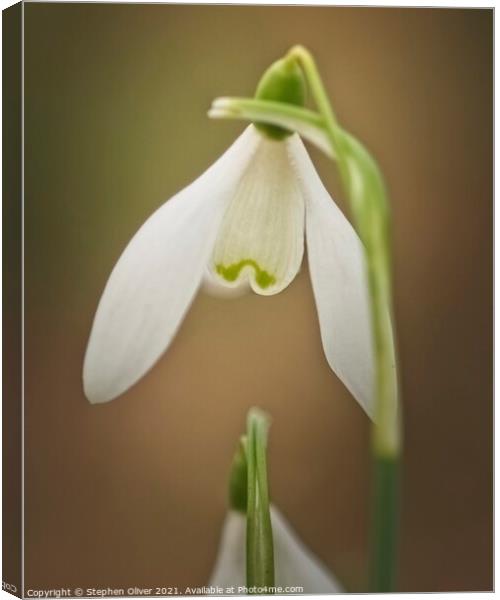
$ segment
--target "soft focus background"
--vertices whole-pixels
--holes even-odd
[[[225,511],[228,468],[249,407],[255,404],[271,412],[270,472],[272,497],[307,543],[351,591],[365,589],[369,516],[369,429],[366,417],[329,369],[323,355],[307,267],[283,294],[266,298],[250,295],[230,301],[199,294],[171,348],[152,371],[122,398],[103,406],[90,406],[82,393],[81,372],[84,352],[97,302],[113,265],[131,236],[154,209],[207,168],[243,129],[243,123],[212,122],[205,116],[212,99],[222,95],[251,95],[263,70],[296,42],[313,50],[341,123],[365,142],[378,158],[390,190],[394,216],[395,288],[405,421],[405,458],[399,588],[403,591],[488,590],[492,582],[492,11],[478,10],[63,4],[29,4],[25,6],[26,252],[26,587],[31,588],[205,585],[211,570]],[[347,209],[330,162],[311,149],[315,164],[342,208]]]

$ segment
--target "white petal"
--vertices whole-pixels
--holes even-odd
[[[97,310],[85,358],[83,376],[85,393],[91,402],[104,402],[112,399],[125,391],[150,369],[170,343],[199,286],[211,253],[224,210],[257,146],[260,138],[251,126],[247,129],[216,163],[194,182],[163,205],[145,222],[127,246],[111,273]]]
[[[271,506],[271,517],[273,529],[275,560],[275,580],[277,585],[285,587],[299,587],[304,589],[301,593],[309,594],[324,593],[341,593],[343,590],[332,574],[328,571],[302,542],[286,520],[276,507]]]
[[[307,594],[320,593],[342,593],[342,588],[335,578],[304,545],[278,510],[272,505],[271,510],[271,518],[273,530],[275,566],[275,587],[286,587],[303,588],[302,592]],[[246,518],[244,514],[234,511],[230,511],[225,520],[221,537],[219,551],[209,585],[221,587],[225,589],[234,586],[237,592],[237,587],[246,585]]]
[[[227,286],[239,286],[242,280],[247,279],[255,292],[264,295],[274,294],[284,289],[295,277],[302,261],[304,244],[304,203],[297,179],[290,162],[285,142],[274,141],[261,137],[259,146],[240,181],[234,197],[227,208],[215,246],[210,266],[214,279]]]
[[[233,586],[237,587],[246,585],[246,516],[242,513],[231,509],[227,514],[224,522],[214,569],[210,578],[209,585],[221,587],[225,590],[229,587]]]
[[[304,194],[306,205],[306,231],[308,258],[313,290],[316,302],[324,351],[330,366],[372,419],[374,410],[374,352],[371,327],[369,300],[362,244],[353,228],[325,189],[300,139],[295,135],[289,142]]]

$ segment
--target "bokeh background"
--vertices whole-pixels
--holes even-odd
[[[311,549],[336,573],[348,590],[366,590],[370,487],[369,428],[366,417],[329,369],[323,355],[307,265],[286,292],[268,299],[251,295],[230,301],[199,294],[171,348],[143,380],[120,399],[103,406],[89,406],[81,389],[82,360],[96,305],[110,271],[129,238],[155,208],[201,173],[237,136],[244,124],[210,121],[205,114],[213,98],[223,95],[251,95],[263,70],[296,42],[313,50],[341,122],[375,153],[386,177],[394,213],[395,294],[405,421],[402,533],[398,589],[404,591],[487,590],[492,586],[492,10],[70,4],[25,4],[26,465],[26,586],[30,588],[204,585],[212,568],[225,509],[228,468],[249,407],[258,404],[274,417],[269,452],[272,497]],[[342,208],[347,208],[331,163],[311,148],[319,172]]]

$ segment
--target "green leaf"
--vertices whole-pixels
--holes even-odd
[[[268,590],[274,586],[274,559],[273,540],[269,502],[266,453],[269,419],[266,414],[254,408],[249,411],[247,419],[247,437],[246,450],[248,474],[247,503],[247,583],[250,593],[259,593],[254,590]]]

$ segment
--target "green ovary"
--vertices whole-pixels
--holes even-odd
[[[246,266],[252,266],[256,274],[255,277],[256,283],[263,289],[265,289],[276,282],[276,278],[264,270],[260,268],[256,261],[252,259],[244,259],[227,267],[221,264],[216,264],[216,272],[226,280],[230,282],[236,281],[241,271]]]

